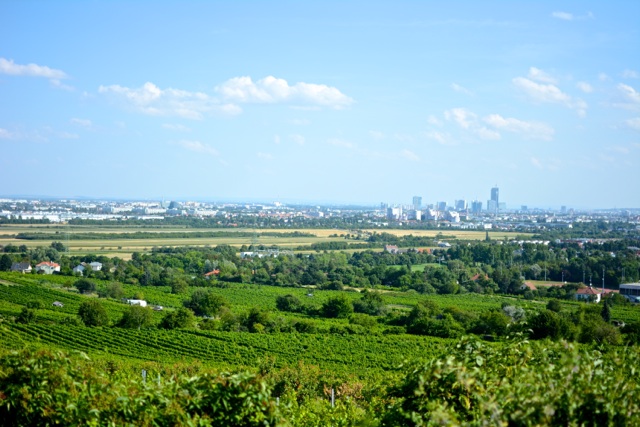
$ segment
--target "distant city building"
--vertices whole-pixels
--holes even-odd
[[[526,205],[522,205],[521,208],[522,211],[528,211],[528,206]]]
[[[501,211],[505,211],[507,208],[507,206],[505,202],[500,202],[498,205],[498,210]]]
[[[412,220],[421,221],[422,217],[422,213],[421,210],[409,210],[407,213],[407,218],[408,220]]]
[[[388,204],[383,202],[380,203],[380,208],[382,211],[386,211],[388,208]]]
[[[476,200],[472,202],[471,207],[471,211],[472,213],[477,214],[481,213],[483,204],[481,201]]]
[[[561,212],[562,214],[566,214],[567,212],[567,207],[565,206],[561,206]]]
[[[487,211],[491,213],[497,213],[500,208],[499,195],[499,188],[496,186],[491,189],[491,197],[487,204]]]
[[[402,215],[402,208],[400,207],[389,207],[391,208],[387,208],[387,218],[391,220],[397,220],[401,219]]]
[[[422,207],[422,197],[418,196],[414,196],[412,202],[413,200],[413,208],[416,210],[420,210]]]
[[[437,205],[437,210],[440,211],[445,211],[447,206],[447,202],[438,202]]]
[[[460,211],[466,210],[467,208],[467,201],[465,200],[456,200],[455,203],[455,210]]]

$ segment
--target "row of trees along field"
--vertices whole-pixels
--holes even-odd
[[[628,283],[640,280],[640,258],[638,254],[639,240],[623,239],[580,245],[575,243],[519,244],[500,242],[469,242],[465,244],[454,244],[451,248],[428,251],[409,250],[397,254],[385,252],[363,251],[351,253],[333,252],[320,252],[290,256],[241,258],[236,249],[225,245],[213,247],[167,247],[153,248],[149,254],[135,253],[130,261],[100,256],[70,257],[60,251],[62,244],[55,242],[49,247],[41,247],[16,253],[5,253],[0,256],[0,271],[10,269],[12,262],[27,261],[34,263],[48,260],[61,263],[61,274],[72,275],[72,268],[82,262],[100,261],[103,265],[102,271],[85,273],[97,278],[151,286],[171,285],[177,282],[188,285],[204,285],[204,274],[216,270],[214,280],[282,286],[316,286],[322,288],[339,289],[344,286],[363,287],[387,286],[404,289],[413,289],[421,293],[453,293],[468,292],[517,294],[527,291],[522,288],[524,279],[592,283],[599,286],[604,281],[607,287],[616,288],[624,278]],[[564,292],[554,290],[556,298]]]

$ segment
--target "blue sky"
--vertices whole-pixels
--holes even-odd
[[[501,1],[413,2],[226,2],[4,1],[0,3],[0,195],[133,198],[359,203],[410,203],[413,195],[423,196],[423,203],[477,198],[485,203],[495,183],[508,206],[640,207],[640,1],[512,2]]]

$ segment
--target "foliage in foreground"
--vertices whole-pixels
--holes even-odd
[[[119,380],[97,371],[90,362],[78,364],[78,360],[58,352],[28,350],[9,353],[0,358],[0,419],[7,420],[9,426],[70,425],[137,425],[314,426],[337,425],[344,426],[515,425],[519,426],[554,425],[615,426],[640,424],[640,386],[636,379],[640,358],[636,347],[609,349],[607,353],[566,343],[519,341],[500,345],[486,344],[472,339],[464,338],[442,356],[406,365],[402,378],[386,387],[375,384],[344,384],[336,389],[337,402],[334,409],[329,403],[327,391],[319,388],[317,368],[296,366],[256,373],[212,374],[156,380]]]

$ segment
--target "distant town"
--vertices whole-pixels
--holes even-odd
[[[576,224],[602,221],[609,222],[623,222],[640,229],[640,209],[616,209],[582,210],[564,206],[557,210],[536,208],[524,206],[512,207],[500,200],[499,187],[490,189],[490,198],[486,201],[457,199],[451,203],[444,201],[423,204],[423,197],[415,195],[407,205],[382,203],[378,206],[349,206],[286,204],[278,202],[266,203],[219,203],[195,201],[136,201],[6,198],[0,198],[0,223],[38,222],[43,223],[60,223],[90,221],[158,221],[184,218],[208,220],[209,225],[224,227],[243,226],[261,227],[340,226],[357,225],[361,227],[399,228],[440,228],[534,232],[557,229],[571,229]]]

